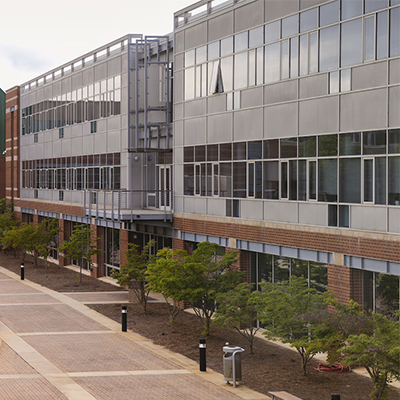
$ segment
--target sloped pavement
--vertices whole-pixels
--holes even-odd
[[[123,333],[119,324],[85,306],[82,302],[113,301],[121,302],[121,294],[94,293],[77,295],[59,293],[26,280],[22,281],[18,275],[0,267],[0,399],[81,400],[97,399],[108,400],[140,399],[175,400],[261,400],[270,398],[242,386],[235,388],[225,384],[222,375],[212,371],[200,372],[197,363],[181,355],[172,352],[132,332]]]

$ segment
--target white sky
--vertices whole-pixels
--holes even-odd
[[[37,76],[129,33],[137,33],[145,35],[164,35],[173,31],[173,13],[196,2],[195,0],[52,0],[0,0],[0,88],[5,91],[16,85],[20,85]]]

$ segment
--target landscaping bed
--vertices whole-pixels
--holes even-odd
[[[313,369],[319,363],[313,359],[308,366],[308,377],[301,376],[300,358],[296,352],[259,338],[255,339],[254,354],[250,354],[246,341],[234,330],[213,327],[211,334],[207,339],[207,367],[222,373],[222,347],[227,343],[243,347],[246,351],[242,355],[242,372],[243,382],[247,387],[265,394],[269,391],[277,391],[284,390],[305,400],[330,400],[333,393],[341,394],[341,400],[367,400],[373,386],[370,379],[353,373],[345,374],[321,373]],[[128,329],[138,333],[160,345],[198,361],[199,357],[198,341],[202,336],[202,325],[196,316],[187,312],[180,312],[175,323],[170,323],[166,304],[149,302],[146,314],[139,303],[128,304]],[[51,264],[45,270],[43,260],[39,260],[39,265],[35,268],[29,255],[25,263],[25,278],[54,290],[62,292],[86,292],[124,290],[115,286],[84,275],[83,281],[79,284],[79,273]],[[121,304],[94,304],[91,308],[116,321],[121,322]],[[20,270],[20,260],[0,252],[0,265],[18,274]],[[400,394],[393,389],[387,398],[390,400],[400,400]]]

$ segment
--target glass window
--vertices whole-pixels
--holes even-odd
[[[218,145],[216,144],[214,145],[207,145],[207,161],[218,161]]]
[[[310,277],[309,275],[310,288],[316,289],[318,293],[322,293],[327,291],[328,289],[328,270],[326,266],[326,265],[313,262],[310,262]]]
[[[317,184],[316,165],[316,161],[309,161],[309,199],[312,200],[316,200],[317,192]]]
[[[265,43],[270,43],[280,39],[280,20],[273,22],[265,25]]]
[[[266,46],[265,47],[265,83],[271,83],[269,82],[279,81],[280,77],[280,43],[279,42]]]
[[[343,20],[351,18],[362,14],[362,12],[363,0],[342,0],[341,9],[341,19]]]
[[[248,142],[248,158],[249,160],[256,159],[261,159],[262,157],[262,141],[250,141],[252,142]]]
[[[248,67],[249,71],[248,76],[248,86],[252,86],[256,84],[256,51],[255,49],[248,51]]]
[[[246,158],[246,142],[241,142],[237,143],[233,143],[233,160],[245,160]]]
[[[248,48],[248,32],[246,31],[247,32],[243,32],[234,36],[234,42],[235,52],[238,52],[244,50]]]
[[[289,78],[289,40],[285,40],[281,42],[281,79],[285,79]]]
[[[199,64],[205,62],[207,57],[206,56],[206,46],[203,46],[196,49],[196,64]]]
[[[221,40],[221,56],[229,55],[233,53],[233,38],[232,36]]]
[[[390,12],[390,57],[400,56],[400,7],[396,7],[398,8],[391,9]]]
[[[246,163],[244,162],[235,162],[237,163],[233,163],[233,197],[236,198],[245,198],[246,196],[246,190],[247,186],[246,179],[247,176],[246,171]]]
[[[320,30],[320,72],[338,68],[339,64],[339,27],[340,26],[336,25],[331,27],[325,28]]]
[[[373,159],[364,159],[364,202],[373,202]]]
[[[389,154],[398,153],[400,153],[400,129],[393,129],[388,131],[389,144],[389,148],[388,150]]]
[[[375,273],[375,282],[376,286],[375,295],[375,311],[378,313],[383,314],[394,320],[398,318],[394,315],[399,309],[399,285],[400,281],[398,276],[383,274]]]
[[[299,160],[298,163],[298,200],[301,201],[306,201],[307,199],[307,161],[305,160]]]
[[[388,180],[388,185],[389,205],[400,205],[400,156],[396,156],[394,157],[389,157]]]
[[[283,158],[296,158],[297,156],[297,138],[289,138],[287,139],[280,139],[280,157]]]
[[[223,85],[224,91],[229,91],[233,89],[233,58],[231,55],[230,57],[222,58],[220,62],[222,79],[223,81]]]
[[[341,66],[344,67],[361,63],[362,61],[362,38],[363,34],[362,29],[362,19],[361,18],[341,24]]]
[[[340,85],[340,89],[342,92],[351,90],[351,69],[349,68],[350,69],[345,69],[340,71],[340,79],[341,77]]]
[[[361,155],[361,134],[360,132],[356,132],[354,133],[350,133],[340,134],[339,137],[339,154],[340,156],[347,155]]]
[[[298,33],[298,14],[295,14],[295,15],[288,17],[282,19],[282,38],[286,38],[287,37],[292,36]]]
[[[386,204],[386,157],[376,157],[375,160],[375,204]]]
[[[288,198],[288,163],[286,160],[285,162],[281,162],[281,198],[286,199]]]
[[[386,130],[380,131],[369,131],[363,133],[363,155],[376,154],[386,154]]]
[[[274,282],[276,283],[280,283],[289,279],[290,269],[289,271],[290,259],[287,259],[289,258],[275,256],[274,259]]]
[[[290,76],[291,78],[299,76],[298,75],[298,69],[299,65],[298,56],[298,37],[295,37],[290,39]]]
[[[318,156],[322,157],[327,156],[337,156],[338,152],[338,145],[337,140],[338,142],[337,135],[335,134],[333,135],[323,135],[319,136],[318,143]]]
[[[339,160],[339,201],[347,203],[361,203],[361,158],[343,158]]]
[[[339,205],[339,227],[343,227],[348,228],[349,226],[349,206],[347,205]]]
[[[232,148],[231,143],[226,143],[224,144],[220,144],[220,161],[228,161],[232,160]]]
[[[278,199],[279,177],[279,161],[264,161],[263,164],[263,184],[264,190],[263,199]]]
[[[192,164],[185,164],[184,167],[184,195],[194,195],[194,165]]]
[[[329,73],[329,92],[330,94],[339,92],[339,71],[334,71]]]
[[[264,143],[264,159],[279,158],[279,139],[274,139],[270,140],[265,140]]]
[[[375,58],[375,36],[374,32],[375,28],[375,18],[376,17],[372,16],[364,19],[364,59],[365,61],[374,60]]]
[[[231,163],[221,163],[220,166],[220,197],[231,197],[232,195],[232,182]]]
[[[195,68],[189,68],[185,70],[185,100],[193,99],[195,94]]]
[[[318,8],[314,8],[307,11],[303,12],[300,13],[300,32],[305,32],[317,28],[318,19],[317,21],[318,13]]]
[[[322,159],[318,161],[318,201],[331,202],[337,202],[337,159]]]
[[[208,60],[212,60],[219,57],[220,54],[219,49],[220,42],[218,41],[208,44]]]
[[[234,56],[235,62],[235,67],[234,72],[235,75],[234,80],[234,88],[236,89],[240,88],[247,87],[248,68],[247,57],[247,52],[242,52],[244,53],[237,54]]]
[[[290,160],[289,163],[289,200],[297,200],[297,160]]]
[[[387,0],[365,0],[365,11],[363,12],[367,13],[381,9],[387,7]]]
[[[398,5],[400,4],[400,0],[390,0],[390,6]]]
[[[205,161],[205,147],[204,145],[202,146],[196,146],[195,149],[195,161],[197,162],[201,162]]]
[[[249,47],[253,47],[258,46],[263,44],[263,26],[257,28],[249,30]]]
[[[257,67],[256,84],[259,85],[264,83],[264,49],[265,48],[261,47],[257,49],[256,48],[257,56]]]
[[[308,34],[306,34],[300,36],[300,76],[303,76],[308,74]]]
[[[194,147],[192,146],[188,147],[185,147],[184,150],[184,162],[193,162],[194,160]]]
[[[377,42],[377,46],[376,53],[377,59],[387,58],[388,50],[388,35],[387,31],[388,17],[388,13],[389,12],[385,11],[377,14],[377,36],[376,40]]]
[[[311,73],[315,72],[318,72],[318,34],[319,33],[315,32],[309,35],[309,72]]]
[[[322,6],[320,6],[320,10],[319,17],[320,27],[323,27],[339,21],[339,0],[330,3]]]
[[[299,157],[315,157],[316,155],[316,138],[315,136],[311,136],[309,137],[299,137]]]

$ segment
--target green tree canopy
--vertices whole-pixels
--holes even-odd
[[[213,323],[216,325],[226,327],[237,330],[248,342],[250,349],[250,353],[253,353],[253,346],[255,334],[260,329],[256,327],[257,320],[257,305],[251,301],[251,290],[254,285],[247,283],[240,283],[233,289],[225,293],[222,293],[217,296],[218,309],[217,309]]]
[[[301,365],[303,374],[306,375],[306,368],[307,364],[319,350],[312,345],[312,339],[314,336],[316,326],[312,324],[313,320],[312,316],[322,310],[327,309],[325,300],[328,294],[318,294],[315,289],[308,288],[307,280],[303,278],[292,276],[288,281],[284,281],[280,284],[276,283],[266,283],[262,284],[262,292],[256,291],[252,293],[252,300],[257,306],[259,320],[263,323],[265,330],[264,335],[271,340],[280,340],[285,343],[288,343],[298,351],[302,361]]]
[[[93,264],[92,257],[97,254],[103,250],[97,248],[96,242],[102,238],[98,238],[100,237],[93,238],[95,230],[90,228],[87,224],[80,224],[75,226],[73,231],[68,241],[64,241],[62,245],[57,249],[63,252],[74,260],[80,261],[85,258],[90,268]],[[82,282],[82,262],[80,268],[80,282]]]
[[[191,255],[182,250],[171,253],[158,253],[154,268],[153,265],[149,265],[148,274],[149,287],[169,288],[164,293],[168,292],[173,299],[178,302],[187,302],[192,304],[194,312],[200,319],[204,325],[204,334],[207,335],[211,332],[211,321],[217,307],[216,300],[218,294],[226,292],[234,288],[241,280],[243,273],[233,269],[232,266],[237,260],[236,255],[237,251],[230,251],[224,254],[219,261],[216,256],[217,245],[209,242],[201,242]],[[167,264],[171,266],[171,274],[165,276],[159,272],[165,269]],[[158,267],[164,263],[163,269]]]
[[[124,251],[127,258],[126,262],[122,264],[120,270],[113,270],[111,277],[117,280],[117,283],[121,286],[128,286],[133,292],[145,311],[146,311],[148,297],[150,289],[146,287],[146,274],[147,268],[152,259],[149,254],[150,250],[155,244],[155,240],[150,240],[141,251],[139,245],[131,243],[128,244],[128,250]]]

